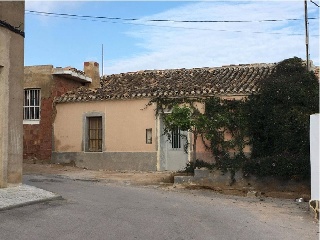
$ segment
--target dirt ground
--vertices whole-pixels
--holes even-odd
[[[243,191],[243,189],[235,186],[227,186],[222,185],[217,188],[204,187],[192,185],[190,186],[173,186],[174,175],[182,175],[176,173],[167,171],[161,172],[152,172],[130,171],[97,171],[89,170],[68,165],[56,164],[51,164],[44,162],[38,162],[28,161],[23,163],[23,175],[36,174],[50,174],[64,176],[73,179],[77,179],[95,181],[102,181],[112,183],[118,183],[130,185],[156,185],[166,187],[170,187],[177,188],[175,187],[190,189],[190,190],[203,189],[205,188],[222,194],[229,195],[246,196],[247,192]],[[264,194],[257,197],[268,197],[290,199],[302,198],[307,202],[310,198],[310,189],[304,186],[302,187],[297,185],[296,191],[275,191],[272,187],[270,183],[268,187],[261,192]]]
[[[150,185],[169,184],[173,183],[173,172],[151,172],[129,171],[96,171],[84,169],[66,165],[59,164],[37,163],[27,162],[23,162],[23,175],[36,174],[51,174],[65,176],[74,179],[97,180],[101,180],[109,182],[114,182],[131,184],[138,185]]]

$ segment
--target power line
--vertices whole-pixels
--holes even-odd
[[[278,19],[274,19],[252,20],[183,20],[161,19],[148,19],[130,18],[110,17],[100,16],[80,15],[74,14],[58,13],[48,12],[29,10],[25,10],[26,12],[31,13],[35,13],[41,15],[43,14],[48,15],[60,16],[69,17],[83,18],[92,19],[100,19],[113,20],[132,21],[136,21],[157,22],[164,22],[185,23],[240,23],[261,22],[271,22],[290,21],[298,21],[305,20],[300,18]],[[307,18],[310,20],[320,19],[316,18],[312,17],[314,18]]]
[[[319,4],[315,3],[315,2],[311,0],[309,1],[318,7],[320,7]]]
[[[252,32],[237,30],[219,30],[207,28],[190,27],[174,26],[166,26],[160,25],[146,24],[135,22],[139,20],[149,22],[165,22],[188,23],[239,23],[262,22],[267,22],[288,21],[292,21],[305,20],[303,19],[294,18],[290,19],[282,19],[275,20],[277,19],[271,20],[272,19],[253,21],[236,21],[222,20],[224,21],[212,20],[205,21],[203,20],[199,21],[183,20],[171,20],[155,19],[143,20],[136,18],[127,18],[113,17],[93,16],[85,15],[69,14],[61,13],[45,12],[29,10],[24,10],[28,13],[37,15],[46,16],[65,18],[71,19],[82,20],[97,21],[113,23],[118,24],[115,20],[128,21],[135,21],[133,22],[121,22],[121,24],[125,24],[145,26],[159,27],[180,29],[197,30],[202,30],[222,32],[250,33],[259,34],[283,35],[296,36],[301,36],[305,34],[293,33],[268,32],[256,31]],[[317,18],[307,18],[312,20]],[[320,35],[311,35],[316,37]]]

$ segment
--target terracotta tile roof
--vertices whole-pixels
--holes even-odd
[[[59,102],[90,101],[96,100],[115,99],[146,98],[161,96],[174,97],[211,96],[212,95],[247,95],[259,91],[258,83],[272,73],[275,69],[276,63],[262,64],[232,65],[219,67],[209,68],[177,69],[165,70],[150,70],[126,73],[108,75],[101,78],[101,87],[96,89],[90,89],[83,87],[69,92],[54,101]]]

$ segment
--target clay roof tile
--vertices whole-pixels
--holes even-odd
[[[151,70],[107,75],[101,78],[101,87],[97,89],[90,89],[83,87],[67,93],[63,96],[56,99],[55,102],[86,101],[103,99],[126,98],[142,98],[154,96],[196,96],[200,96],[204,94],[248,94],[257,92],[259,90],[258,86],[260,81],[265,78],[274,71],[276,64],[242,64],[240,65],[232,65],[220,67],[208,68],[179,69]]]

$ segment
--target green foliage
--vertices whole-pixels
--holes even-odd
[[[209,169],[212,170],[215,168],[215,164],[213,163],[208,163],[202,160],[197,159],[195,162],[191,162],[187,163],[186,168],[185,166],[184,172],[188,173],[192,173],[192,174],[194,173],[194,169],[201,168],[203,168],[204,167]]]
[[[252,150],[252,161],[247,168],[260,176],[270,175],[288,178],[292,175],[299,175],[303,178],[309,176],[310,163],[309,158],[309,115],[319,112],[319,84],[313,72],[308,72],[301,59],[295,57],[290,59],[285,60],[278,64],[274,73],[262,82],[261,86],[260,95],[255,95],[250,97],[247,105],[249,128],[249,135],[251,136]]]
[[[209,140],[210,144],[209,148],[212,152],[216,163],[216,167],[224,172],[229,171],[231,174],[231,180],[234,180],[235,172],[239,170],[247,159],[243,151],[248,142],[246,139],[248,132],[247,120],[244,101],[228,100],[222,100],[218,98],[209,98],[205,100],[206,106],[206,111],[205,113],[209,120],[207,131],[205,137]],[[229,134],[231,135],[231,139],[226,139],[224,135]],[[232,151],[234,152],[233,154],[229,153]]]
[[[171,113],[169,114],[167,114],[166,119],[167,127],[172,130],[173,129],[177,127],[181,129],[183,131],[187,131],[191,129],[194,125],[194,121],[192,118],[192,111],[189,107],[185,106],[180,107],[176,105],[173,108]]]
[[[319,85],[315,75],[311,72],[307,72],[305,67],[301,59],[295,57],[290,59],[285,60],[277,65],[275,72],[261,83],[260,95],[255,95],[250,97],[248,103],[248,118],[253,147],[252,158],[270,156],[286,152],[294,154],[305,154],[307,158],[309,155],[309,115],[319,111]]]
[[[243,167],[244,174],[253,174],[260,177],[273,176],[284,180],[295,179],[295,180],[308,179],[310,175],[310,170],[309,159],[307,159],[303,156],[297,154],[295,155],[290,154],[281,154],[273,156],[262,157],[260,158],[252,159],[246,162]]]
[[[216,142],[215,145],[226,144],[219,149],[222,149],[224,153],[232,148],[237,148],[238,152],[242,152],[244,147],[247,143],[244,139],[248,132],[248,124],[246,115],[247,113],[244,108],[246,102],[239,100],[223,100],[215,98],[208,98],[205,102],[206,106],[206,110],[205,114],[210,120],[209,127],[207,133],[207,138]],[[229,132],[233,138],[225,143],[224,135]]]
[[[162,114],[163,121],[165,124],[164,133],[167,134],[170,140],[170,132],[178,127],[179,128],[184,131],[192,132],[194,137],[193,148],[194,155],[193,157],[194,161],[187,166],[187,169],[195,164],[196,159],[196,139],[200,136],[206,146],[212,153],[218,167],[226,171],[230,171],[234,172],[238,170],[243,161],[241,160],[244,158],[243,149],[247,143],[245,139],[247,127],[247,122],[245,117],[245,113],[242,109],[243,101],[229,100],[222,100],[217,97],[210,97],[203,99],[196,98],[194,99],[163,99],[157,98],[152,101],[157,102],[157,113],[165,113],[164,109],[171,109],[171,112],[167,114]],[[205,105],[205,113],[201,113],[197,106],[198,102]],[[226,134],[231,134],[232,138],[228,139],[224,138]],[[234,151],[233,155],[229,154],[230,150]],[[208,141],[211,145],[206,145]]]
[[[201,159],[187,164],[186,171],[192,171],[197,167],[219,168],[223,171],[231,171],[231,178],[236,171],[242,168],[246,174],[255,174],[259,176],[274,176],[287,179],[293,176],[300,178],[310,178],[309,145],[309,115],[319,112],[319,83],[313,72],[308,72],[301,59],[295,57],[283,61],[277,65],[275,71],[261,83],[259,94],[253,95],[242,101],[230,100],[223,100],[217,97],[197,98],[163,98],[159,97],[151,100],[149,104],[157,103],[156,115],[162,114],[165,125],[165,134],[169,134],[171,130],[178,127],[182,130],[192,132],[194,136],[194,150],[196,146],[196,140],[199,135],[204,144],[212,153],[216,164],[208,166]],[[243,149],[248,143],[253,147],[250,160],[245,156]],[[197,107],[197,103],[205,104],[205,114],[201,113]],[[171,114],[163,114],[166,110],[172,110]],[[226,139],[225,134],[230,134],[232,138]],[[250,137],[249,142],[246,138]]]

